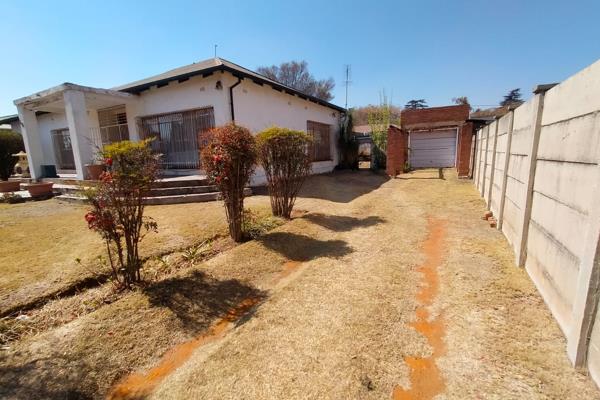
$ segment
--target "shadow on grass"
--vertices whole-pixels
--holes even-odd
[[[4,365],[0,367],[0,399],[48,399],[65,400],[90,399],[94,398],[90,393],[79,389],[79,386],[91,369],[89,365],[66,354],[56,354],[52,357],[40,358],[18,365]],[[5,361],[0,359],[1,364]],[[70,366],[65,369],[65,365]]]
[[[304,216],[302,218],[306,219],[316,224],[333,231],[342,232],[350,231],[356,228],[368,227],[383,223],[386,220],[378,216],[371,216],[363,218],[359,218],[347,216],[327,215],[319,213],[312,213]]]
[[[358,171],[352,171],[342,170],[328,174],[312,176],[308,178],[300,192],[297,198],[316,198],[341,203],[347,203],[378,188],[390,178],[386,175],[364,170]]]
[[[185,330],[195,333],[208,328],[215,319],[224,316],[246,299],[262,300],[266,297],[266,293],[253,287],[234,279],[226,280],[218,280],[200,271],[195,271],[188,275],[164,280],[143,289],[144,294],[148,297],[150,304],[155,307],[166,307],[176,315]]]
[[[312,259],[323,257],[328,257],[335,258],[344,256],[353,252],[353,250],[344,240],[330,240],[324,241],[315,239],[308,236],[286,232],[272,232],[261,237],[259,241],[268,248],[281,254],[292,261],[308,261]]]

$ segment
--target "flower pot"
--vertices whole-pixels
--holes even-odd
[[[27,185],[27,188],[32,198],[45,196],[52,195],[53,191],[52,190],[53,184],[52,182],[44,183],[34,183]]]
[[[85,166],[87,170],[88,179],[93,180],[99,180],[101,174],[104,170],[104,165],[98,164],[89,164]]]
[[[5,192],[12,192],[19,191],[20,189],[20,182],[18,181],[0,181],[0,192],[4,193]]]

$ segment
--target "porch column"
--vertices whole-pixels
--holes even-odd
[[[17,106],[19,118],[21,124],[21,133],[23,138],[28,160],[31,178],[36,179],[41,179],[41,166],[44,162],[43,152],[41,138],[39,132],[37,118],[34,111],[28,110],[22,104]]]
[[[87,113],[85,96],[82,92],[74,90],[66,90],[63,95],[66,115],[69,131],[76,170],[76,175],[77,179],[81,180],[85,179],[86,174],[85,165],[91,162],[93,158],[93,145],[90,136],[90,127]]]
[[[140,132],[138,132],[137,119],[138,112],[137,108],[137,104],[130,101],[125,103],[127,119],[128,128],[129,136],[129,140],[134,141],[140,141]]]

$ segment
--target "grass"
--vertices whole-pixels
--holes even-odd
[[[0,253],[0,265],[4,266],[0,280],[0,315],[7,310],[32,301],[33,299],[50,295],[94,275],[97,263],[96,258],[104,253],[103,243],[98,235],[88,230],[84,220],[85,206],[66,204],[54,199],[13,205],[0,204],[0,235],[2,242]],[[148,235],[141,245],[141,254],[146,257],[152,257],[197,244],[219,235],[225,235],[227,228],[222,204],[217,202],[147,207],[147,214],[156,220],[159,225],[159,233]],[[268,199],[258,197],[247,199],[247,204],[259,217],[267,215],[269,211]],[[76,260],[81,259],[80,265]]]
[[[149,274],[156,272],[156,279],[116,299],[105,298],[101,287],[48,303],[39,317],[58,320],[51,328],[27,334],[0,353],[0,398],[104,398],[110,388],[128,374],[148,372],[175,347],[198,339],[246,298],[260,299],[260,304],[223,337],[193,350],[186,361],[156,385],[150,399],[206,398],[235,399],[242,397],[259,399],[280,398],[390,398],[394,387],[411,388],[410,370],[404,359],[429,357],[433,350],[427,338],[412,327],[419,304],[417,294],[424,277],[417,267],[426,260],[421,244],[427,239],[427,217],[447,221],[446,244],[439,267],[439,293],[428,308],[431,318],[443,317],[442,339],[448,351],[435,361],[445,383],[441,398],[600,398],[592,382],[571,368],[564,352],[565,340],[526,273],[513,265],[511,251],[499,232],[480,219],[485,208],[471,184],[449,173],[443,181],[434,173],[415,172],[406,178],[387,181],[369,173],[342,173],[310,178],[296,205],[295,218],[256,239],[231,248],[221,243],[184,248],[152,258],[147,267]],[[201,244],[202,240],[185,242],[165,236],[164,248],[176,248],[182,243]],[[256,195],[249,203],[254,207],[268,204],[268,198]],[[65,310],[81,314],[70,319]]]

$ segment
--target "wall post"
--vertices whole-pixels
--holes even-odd
[[[496,152],[498,132],[499,126],[499,120],[497,117],[495,120],[495,125],[493,141],[492,150],[492,157],[490,167],[491,168],[490,175],[490,183],[488,189],[488,209],[492,208],[491,207],[493,186],[494,182],[495,172]]]
[[[507,132],[507,142],[505,152],[505,158],[501,189],[500,198],[499,210],[497,218],[497,229],[500,230],[502,229],[504,210],[505,201],[506,197],[506,190],[508,174],[508,170],[510,163],[510,154],[512,141],[512,137],[514,118],[514,108],[511,108],[509,112],[509,124]]]
[[[544,84],[535,88],[533,92],[535,97],[532,100],[533,110],[531,126],[532,132],[532,137],[531,146],[529,152],[529,166],[528,175],[525,183],[527,189],[522,228],[519,240],[519,252],[517,262],[518,267],[524,267],[527,254],[527,241],[532,209],[533,194],[535,175],[537,164],[537,156],[541,129],[541,125],[545,92],[549,89]]]

